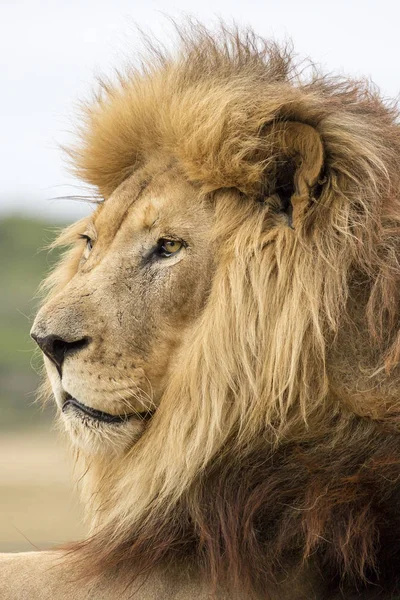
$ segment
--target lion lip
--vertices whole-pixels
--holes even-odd
[[[114,415],[88,406],[80,402],[68,394],[62,406],[62,412],[64,413],[70,409],[83,413],[93,419],[108,424],[118,424],[125,423],[131,419],[135,418],[137,419],[146,420],[150,419],[153,413],[150,411],[139,413],[130,413],[118,415]]]

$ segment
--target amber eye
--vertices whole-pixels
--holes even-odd
[[[162,238],[159,239],[157,244],[158,248],[158,252],[159,256],[164,257],[169,257],[179,252],[184,245],[182,241]]]

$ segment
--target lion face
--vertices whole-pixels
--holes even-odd
[[[62,419],[77,444],[92,452],[109,451],[110,447],[123,449],[141,436],[158,405],[173,365],[179,369],[174,360],[191,327],[200,313],[206,299],[213,263],[209,231],[212,219],[212,207],[204,202],[193,186],[186,182],[176,169],[157,166],[152,169],[143,170],[127,179],[108,200],[101,205],[78,233],[76,243],[80,247],[79,260],[68,283],[42,307],[30,332],[45,354],[45,365]]]

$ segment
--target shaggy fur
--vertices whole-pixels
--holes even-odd
[[[197,27],[181,35],[180,50],[173,56],[153,50],[142,67],[120,76],[117,83],[103,83],[94,103],[86,107],[81,144],[70,152],[78,174],[105,198],[155,155],[173,162],[215,207],[218,259],[207,304],[173,374],[148,431],[125,456],[110,463],[102,457],[92,461],[89,494],[97,493],[91,537],[73,549],[86,574],[126,568],[133,577],[158,565],[192,561],[216,587],[223,583],[241,596],[266,595],[283,579],[309,567],[323,579],[326,590],[343,590],[344,595],[379,585],[387,596],[400,590],[400,513],[399,358],[400,278],[399,255],[400,187],[400,137],[396,107],[385,104],[367,83],[323,76],[314,69],[304,77],[287,51],[247,33],[221,31],[216,37]],[[75,272],[81,250],[75,248],[51,277],[50,284],[60,290]],[[74,240],[80,225],[60,238],[62,243]]]

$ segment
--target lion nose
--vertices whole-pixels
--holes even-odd
[[[90,341],[90,337],[84,337],[80,339],[72,341],[67,341],[58,336],[53,334],[41,337],[32,332],[31,336],[39,346],[43,353],[56,365],[58,369],[61,369],[62,364],[66,356],[76,352],[88,345]]]

